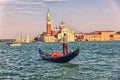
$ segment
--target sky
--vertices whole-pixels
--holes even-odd
[[[109,30],[116,31],[120,30],[120,0],[0,0],[0,39],[8,39],[15,38],[17,34],[22,34],[23,36],[28,35],[29,35],[33,38],[39,34],[40,34],[46,31],[46,19],[48,10],[48,8],[51,14],[52,29],[53,29],[60,26],[61,22],[64,22],[65,26],[74,30],[75,30],[75,33],[84,32],[89,32],[105,30]]]

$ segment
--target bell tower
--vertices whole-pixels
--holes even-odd
[[[51,33],[51,16],[49,11],[48,9],[47,18],[47,24],[46,22],[47,34],[50,35]]]

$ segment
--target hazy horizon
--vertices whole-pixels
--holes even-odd
[[[111,30],[116,31],[120,30],[120,0],[33,0],[0,0],[0,39],[5,38],[14,38],[19,34],[23,34],[23,36],[28,35],[30,35],[32,38],[36,36],[41,33],[46,31],[46,18],[48,10],[49,8],[51,15],[52,29],[53,29],[60,26],[61,22],[65,22],[63,23],[69,28],[74,29],[76,33],[81,32],[89,32],[101,30]]]

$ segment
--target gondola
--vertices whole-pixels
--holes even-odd
[[[43,52],[40,48],[39,51],[40,57],[44,60],[46,60],[59,63],[63,63],[68,62],[74,58],[78,55],[80,51],[79,46],[77,49],[71,52],[70,52],[66,55],[65,55],[58,57],[51,57],[51,55],[47,53]]]

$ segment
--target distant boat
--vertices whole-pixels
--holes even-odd
[[[21,46],[21,43],[22,39],[21,35],[18,35],[16,38],[15,42],[7,43],[9,46]]]
[[[43,52],[40,48],[39,51],[40,57],[44,60],[46,60],[59,63],[63,63],[68,62],[74,58],[78,55],[80,51],[79,46],[77,49],[72,52],[71,52],[66,55],[61,56],[57,57],[51,57],[51,55],[47,53]]]
[[[13,43],[10,43],[9,46],[21,46],[21,43],[15,43],[17,42]]]

